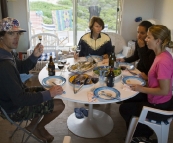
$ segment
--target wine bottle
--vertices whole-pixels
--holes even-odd
[[[107,86],[109,87],[113,87],[114,85],[114,75],[113,68],[110,68],[110,71],[107,77]]]
[[[112,46],[112,51],[109,56],[109,66],[112,68],[114,68],[114,64],[116,60],[115,54],[114,51],[115,46]]]
[[[48,75],[50,76],[54,76],[55,74],[55,66],[51,55],[49,60],[48,67]]]

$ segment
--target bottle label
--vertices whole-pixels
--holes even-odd
[[[50,76],[54,76],[55,74],[55,65],[48,65],[48,75]]]
[[[109,77],[107,80],[107,86],[109,87],[113,87],[114,85],[114,78],[113,77]]]

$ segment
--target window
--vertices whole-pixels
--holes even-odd
[[[102,18],[104,20],[105,26],[104,32],[110,32],[108,31],[119,33],[120,29],[121,22],[122,0],[111,0],[113,1],[107,0],[29,0],[30,10],[31,34],[36,34],[42,32],[48,32],[58,34],[58,36],[63,38],[63,35],[60,34],[60,29],[59,30],[58,27],[62,23],[65,28],[61,29],[63,31],[68,31],[69,40],[65,44],[64,42],[64,46],[71,45],[75,45],[79,42],[80,37],[88,31],[88,25],[89,21],[92,16],[98,16]],[[67,15],[65,15],[64,19],[68,19],[67,23],[60,22],[60,17],[59,15],[64,12],[62,11],[68,11]],[[69,27],[67,28],[64,25],[68,24]]]

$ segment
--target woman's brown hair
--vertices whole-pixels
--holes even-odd
[[[90,21],[89,24],[89,29],[92,31],[93,26],[96,21],[101,27],[102,25],[102,29],[104,29],[104,24],[103,20],[99,17],[93,16]]]
[[[150,34],[151,33],[155,40],[156,39],[160,39],[162,41],[161,45],[162,51],[167,47],[169,48],[173,48],[173,42],[171,40],[171,32],[166,26],[162,25],[153,25],[155,26],[151,26],[149,29]]]

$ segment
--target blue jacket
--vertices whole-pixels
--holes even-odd
[[[31,93],[27,92],[26,93],[24,89],[26,88],[23,84],[20,78],[20,73],[26,73],[30,70],[36,65],[38,58],[37,58],[32,54],[30,57],[23,61],[19,60],[18,58],[13,56],[13,54],[1,48],[0,49],[0,104],[8,114],[9,113],[16,111],[17,111],[18,108],[26,106],[30,106],[39,104],[47,100],[49,100],[51,99],[49,91],[45,91],[36,93]]]

